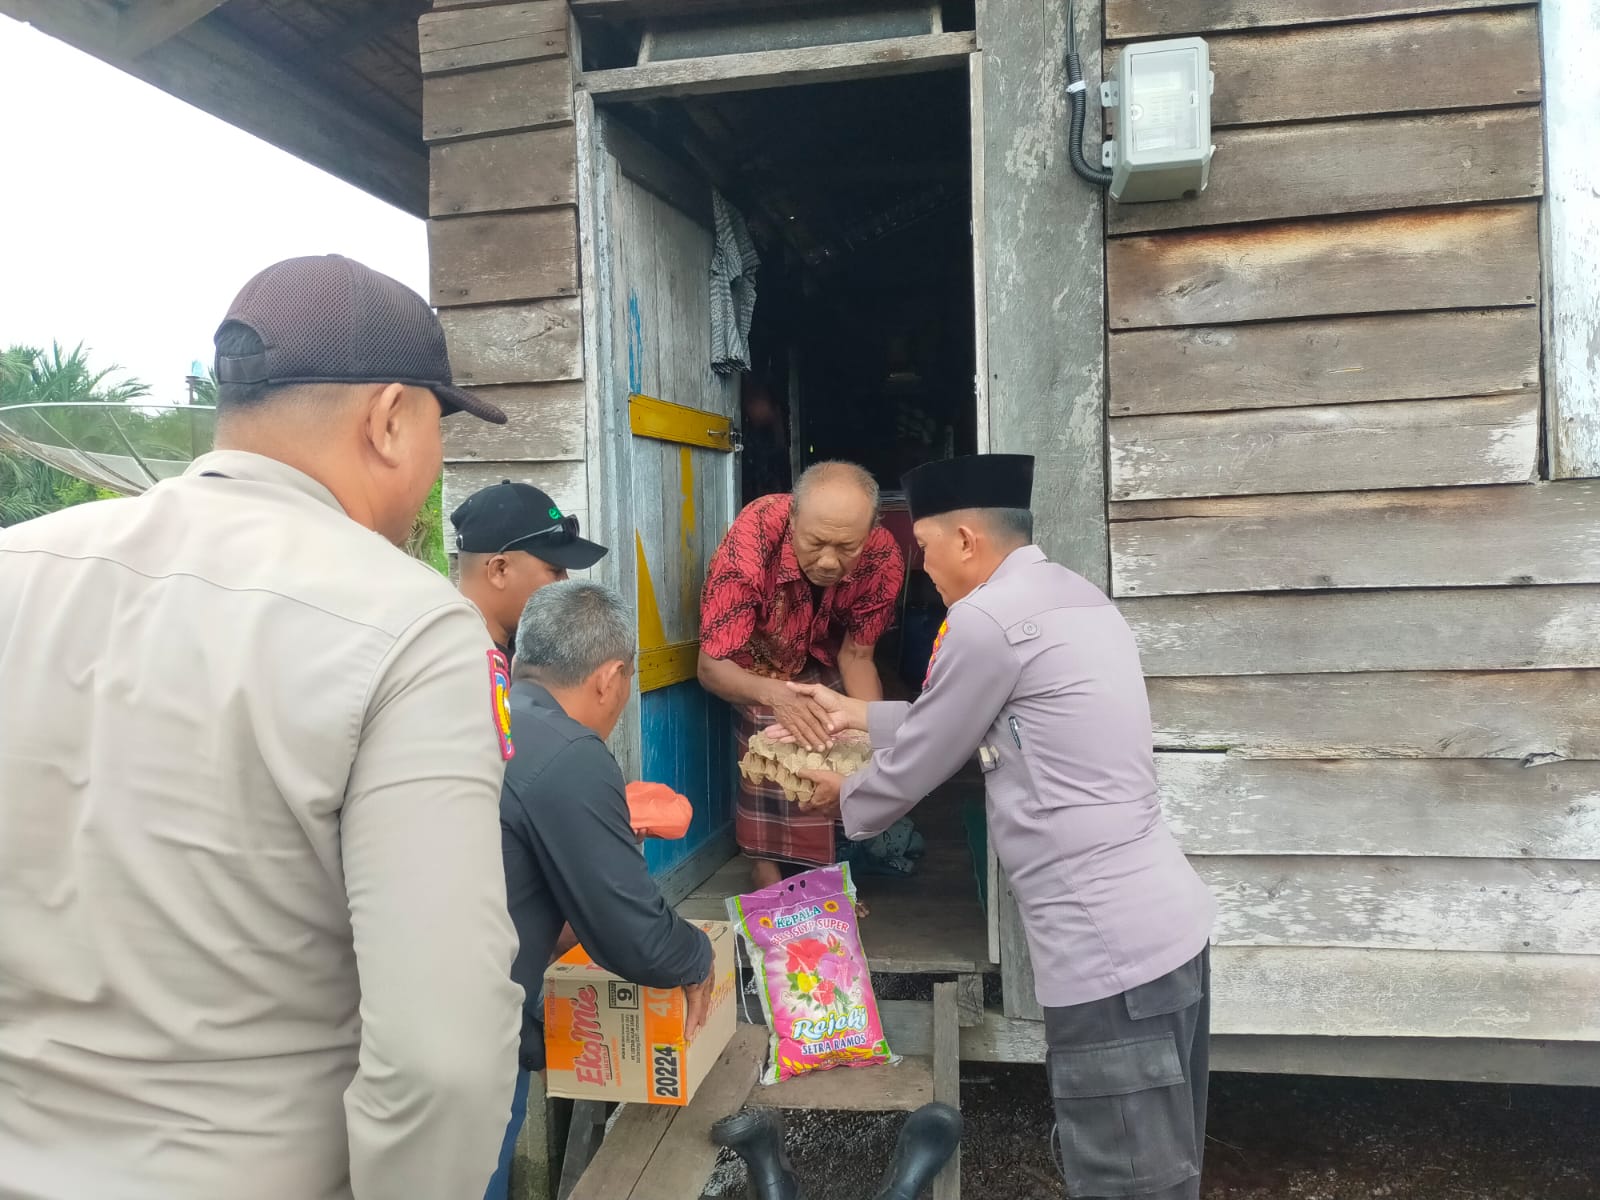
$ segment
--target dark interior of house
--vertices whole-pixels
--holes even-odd
[[[844,458],[868,468],[883,489],[884,519],[916,565],[915,547],[899,489],[900,475],[920,463],[976,450],[976,427],[968,79],[964,72],[944,71],[895,78],[681,98],[642,106],[631,114],[651,140],[697,166],[744,216],[761,259],[751,337],[752,369],[742,383],[743,501],[790,488],[795,475],[814,462]],[[888,686],[917,691],[943,610],[936,593],[919,569],[909,571],[902,619],[879,655]]]

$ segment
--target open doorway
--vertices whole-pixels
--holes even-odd
[[[918,690],[944,610],[920,567],[899,480],[914,465],[978,450],[969,81],[966,71],[946,70],[908,76],[687,97],[613,110],[614,115],[697,164],[746,220],[760,260],[750,341],[751,369],[740,384],[740,503],[789,488],[796,475],[814,462],[844,458],[867,468],[883,488],[883,520],[903,545],[910,565],[900,618],[879,651],[888,694],[910,699]]]
[[[737,409],[742,446],[736,480],[738,504],[790,488],[798,472],[828,458],[856,461],[874,475],[882,489],[883,521],[906,550],[909,570],[896,625],[880,646],[879,665],[887,696],[911,699],[919,690],[944,609],[920,566],[899,478],[920,463],[980,449],[971,163],[971,79],[964,69],[882,78],[676,97],[608,106],[604,115],[726,199],[746,223],[760,261],[749,341],[749,371],[739,375]],[[913,816],[927,849],[915,875],[861,880],[872,914],[868,950],[877,969],[900,972],[980,972],[992,969],[985,905],[989,880],[980,785],[969,779],[924,802]],[[717,915],[724,896],[743,887],[748,869],[736,861],[701,884],[684,907],[691,915]],[[700,209],[692,189],[639,161],[625,168],[635,182],[682,207]]]

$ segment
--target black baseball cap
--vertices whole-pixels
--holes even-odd
[[[554,566],[569,570],[586,570],[607,554],[607,548],[580,537],[578,518],[562,514],[559,508],[543,490],[526,483],[504,480],[470,495],[449,517],[456,531],[456,549],[461,552],[491,554],[512,550],[522,550]]]
[[[422,297],[398,281],[341,255],[290,258],[266,268],[249,281],[236,297],[217,332],[218,339],[231,324],[249,327],[263,343],[263,353],[244,355],[216,355],[215,367],[218,383],[248,385],[314,383],[399,383],[432,389],[446,414],[461,411],[500,425],[508,418],[498,407],[453,384],[445,336],[437,315]]]

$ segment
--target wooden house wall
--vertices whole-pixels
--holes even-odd
[[[1107,238],[1108,474],[1112,589],[1141,642],[1152,702],[1164,806],[1218,900],[1218,1033],[1583,1040],[1600,1038],[1593,988],[1600,971],[1600,549],[1600,483],[1541,480],[1540,207],[1543,173],[1538,11],[1532,4],[1385,0],[1105,0],[1108,59],[1125,40],[1202,33],[1213,50],[1216,155],[1209,189],[1193,202],[1111,207]]]
[[[534,483],[589,527],[588,430],[583,376],[577,214],[577,146],[565,0],[539,0],[473,8],[455,0],[438,0],[419,23],[423,94],[423,131],[430,153],[429,226],[432,296],[448,336],[457,382],[479,390],[507,412],[510,423],[502,427],[464,418],[446,421],[445,514],[474,490],[506,478]]]

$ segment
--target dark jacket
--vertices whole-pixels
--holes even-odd
[[[509,700],[515,756],[507,765],[501,800],[502,839],[508,902],[520,943],[511,973],[525,993],[521,1053],[524,1070],[544,1067],[542,978],[564,922],[570,924],[584,948],[597,964],[629,981],[648,987],[672,987],[701,982],[711,970],[711,947],[703,931],[675,915],[650,875],[631,829],[622,774],[602,739],[567,715],[547,690],[528,680],[514,682]]]

